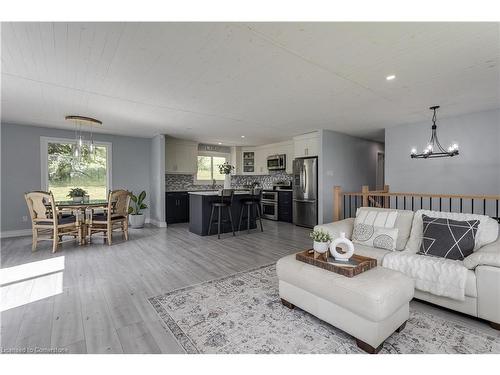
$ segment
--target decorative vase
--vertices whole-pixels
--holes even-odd
[[[145,219],[145,215],[143,214],[135,214],[137,215],[130,214],[129,217],[129,221],[131,228],[135,228],[135,229],[144,227]]]
[[[314,251],[319,253],[322,254],[328,251],[329,247],[329,243],[327,242],[321,242],[313,241],[313,249]]]
[[[231,175],[229,174],[225,174],[224,185],[224,189],[231,189]]]
[[[331,242],[330,247],[330,254],[334,257],[336,261],[342,261],[347,262],[351,258],[354,253],[354,245],[350,240],[345,237],[345,233],[341,232],[338,238]],[[340,247],[343,252],[341,254],[337,250],[337,246],[344,245]]]

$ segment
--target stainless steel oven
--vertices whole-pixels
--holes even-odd
[[[277,155],[273,155],[268,157],[267,160],[267,166],[268,170],[285,170],[286,168],[286,155],[284,154],[281,154]]]
[[[263,191],[262,194],[261,202],[262,216],[267,219],[274,220],[278,220],[278,191]]]

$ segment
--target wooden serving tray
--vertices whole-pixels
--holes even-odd
[[[349,259],[349,263],[344,265],[339,262],[335,261],[333,257],[328,257],[328,261],[314,257],[314,251],[311,249],[300,252],[296,254],[296,259],[303,262],[347,277],[352,277],[376,267],[377,267],[377,259],[366,257],[355,254]]]

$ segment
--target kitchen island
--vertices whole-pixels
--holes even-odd
[[[193,191],[189,193],[189,228],[190,232],[203,236],[208,235],[212,202],[216,201],[220,201],[221,198],[218,191]],[[235,191],[231,208],[231,212],[235,231],[237,231],[242,205],[241,200],[250,198],[250,191]],[[231,226],[229,222],[229,216],[226,208],[222,208],[222,219],[228,223],[221,223],[221,233],[231,232]],[[217,234],[217,209],[214,213],[214,222],[212,226],[212,231],[211,235]],[[252,212],[250,223],[250,229],[256,228],[255,212]],[[246,230],[246,219],[242,225]]]

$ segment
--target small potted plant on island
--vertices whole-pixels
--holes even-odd
[[[86,197],[88,193],[84,189],[78,188],[71,188],[67,196],[71,198],[72,198],[73,202],[76,203],[82,203],[84,202],[84,198]]]
[[[132,228],[143,228],[145,220],[145,215],[140,211],[148,207],[144,202],[147,192],[143,191],[137,196],[133,194],[131,196],[131,205],[128,210],[129,214],[129,223]]]
[[[231,165],[227,162],[223,163],[225,164],[218,165],[219,169],[219,173],[225,175],[224,185],[224,189],[230,189],[231,187],[231,178],[230,173],[231,175],[232,170],[234,170],[234,166]]]
[[[319,254],[324,258],[328,258],[324,254],[328,252],[329,248],[329,244],[331,240],[330,234],[326,232],[321,229],[317,229],[310,233],[310,237],[313,241],[314,258],[317,258]]]

